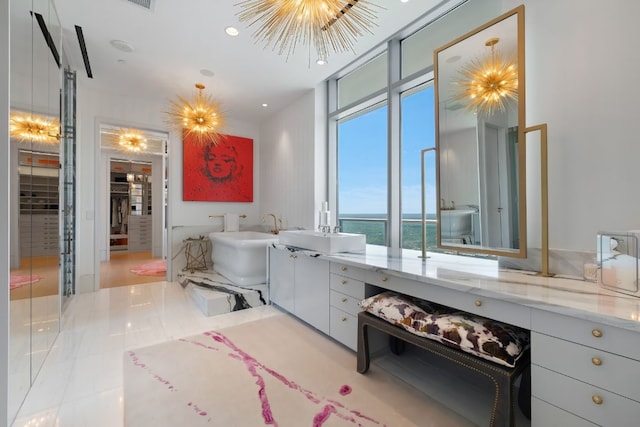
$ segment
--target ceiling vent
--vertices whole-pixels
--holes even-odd
[[[126,0],[127,2],[138,6],[148,10],[152,10],[153,6],[154,0]]]

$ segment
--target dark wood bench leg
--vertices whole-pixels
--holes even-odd
[[[531,370],[530,365],[528,365],[523,372],[518,396],[518,402],[520,409],[523,413],[527,419],[531,419]]]
[[[399,355],[403,354],[406,348],[405,343],[406,342],[394,336],[390,335],[389,336],[389,347],[391,352],[395,355]]]
[[[368,326],[361,316],[358,320],[357,353],[357,372],[362,373],[362,374],[368,371],[370,363],[369,344],[368,330]]]
[[[494,376],[493,379],[496,385],[496,394],[494,403],[495,407],[494,417],[490,425],[494,427],[505,427],[514,426],[514,418],[512,398],[513,397],[511,379],[506,377],[498,377]]]

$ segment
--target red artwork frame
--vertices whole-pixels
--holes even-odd
[[[212,144],[199,144],[193,136],[185,135],[183,139],[183,201],[235,202],[253,202],[253,139],[229,135],[223,135],[220,142],[216,145]]]

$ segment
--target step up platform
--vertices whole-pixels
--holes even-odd
[[[206,316],[212,316],[264,305],[267,303],[268,293],[266,284],[253,286],[250,288],[245,288],[234,285],[228,279],[214,271],[206,272],[195,272],[191,274],[178,274],[178,281],[186,291],[199,309]]]

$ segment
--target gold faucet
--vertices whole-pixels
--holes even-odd
[[[274,223],[274,229],[273,229],[270,231],[274,234],[278,234],[280,230],[278,226],[278,221],[276,215],[272,213],[266,215],[269,216],[273,217]]]

